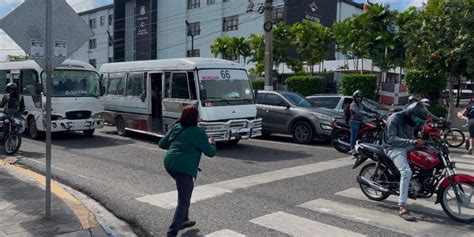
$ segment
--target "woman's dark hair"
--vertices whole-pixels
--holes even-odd
[[[179,122],[182,126],[186,127],[190,127],[197,126],[199,114],[198,110],[195,106],[191,105],[190,105],[183,107],[183,111],[179,120]]]

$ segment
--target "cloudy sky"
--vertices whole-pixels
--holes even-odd
[[[0,29],[0,61],[3,61],[8,54],[24,54],[14,42]],[[78,12],[84,11],[108,4],[112,3],[113,0],[67,0],[68,3]],[[370,2],[385,3],[389,4],[393,9],[401,10],[402,11],[411,6],[420,6],[427,0],[370,0]],[[2,18],[19,5],[25,0],[0,0],[0,19]],[[364,2],[364,0],[354,0],[357,2]],[[245,1],[243,0],[237,0],[240,1]]]

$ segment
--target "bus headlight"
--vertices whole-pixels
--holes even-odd
[[[104,119],[105,112],[104,114],[104,112],[100,112],[95,114],[92,116],[92,118],[97,119]]]

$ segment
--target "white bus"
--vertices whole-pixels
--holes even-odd
[[[246,70],[239,64],[229,61],[217,59],[195,58],[173,59],[111,63],[102,65],[100,71],[103,82],[106,86],[104,99],[105,105],[105,121],[116,126],[118,134],[124,136],[127,130],[161,137],[178,119],[184,106],[191,104],[197,106],[201,119],[199,126],[203,127],[209,136],[218,141],[236,143],[241,139],[245,139],[261,135],[261,128],[262,120],[256,117],[257,113],[253,91]]]
[[[92,136],[95,130],[104,126],[104,106],[103,101],[100,97],[103,91],[99,75],[95,68],[88,64],[83,62],[72,60],[66,60],[59,66],[55,68],[52,77],[52,132],[71,131],[83,131],[86,136]],[[44,90],[45,84],[42,83],[46,76],[41,67],[32,60],[26,61],[0,63],[0,78],[1,96],[7,92],[3,89],[8,82],[15,82],[18,86],[19,92],[23,97],[25,108],[24,116],[29,134],[32,138],[37,139],[42,138],[46,129],[46,121],[44,112],[46,101]]]

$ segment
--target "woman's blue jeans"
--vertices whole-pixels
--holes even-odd
[[[355,120],[350,120],[349,123],[351,129],[351,133],[350,146],[351,150],[354,150],[355,146],[357,140],[360,127],[363,123],[363,122]]]

